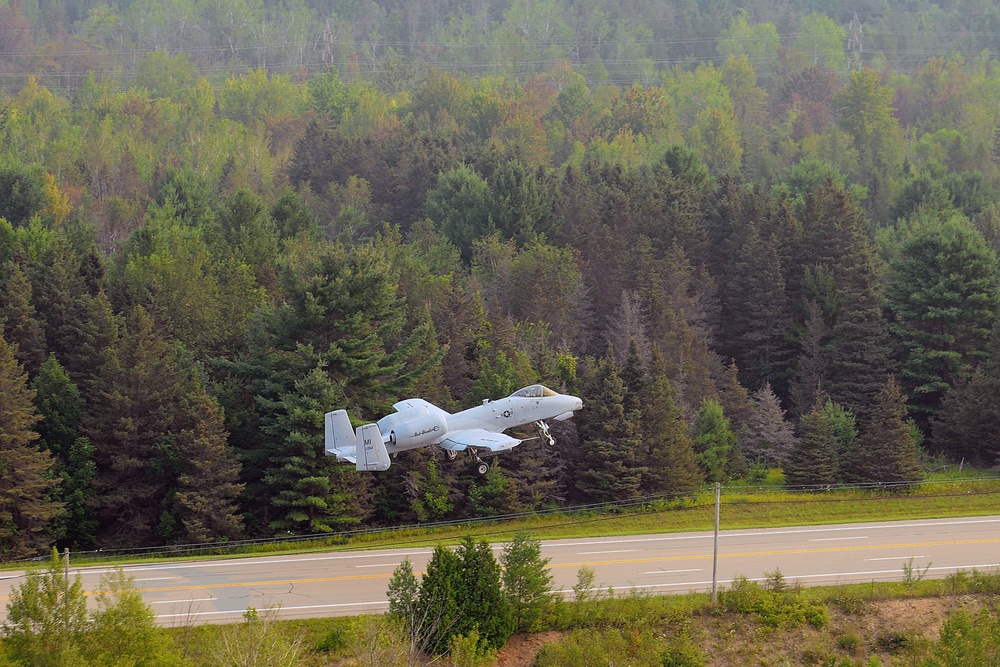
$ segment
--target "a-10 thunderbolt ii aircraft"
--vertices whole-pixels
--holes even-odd
[[[398,411],[375,422],[353,429],[346,410],[329,411],[325,416],[325,449],[327,455],[335,455],[339,460],[355,463],[357,471],[385,471],[391,466],[390,458],[402,451],[434,445],[444,448],[449,460],[454,460],[460,451],[469,451],[477,461],[479,474],[486,474],[490,467],[480,458],[479,453],[495,455],[513,448],[524,441],[502,433],[508,428],[535,423],[550,443],[554,443],[545,419],[566,420],[583,407],[582,400],[575,396],[560,394],[540,384],[520,389],[507,397],[493,401],[486,400],[480,405],[452,414],[422,399],[417,398],[400,401],[392,406]]]

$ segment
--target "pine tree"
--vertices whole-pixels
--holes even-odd
[[[765,239],[755,227],[742,252],[740,267],[744,277],[745,301],[742,305],[745,315],[736,343],[738,353],[736,359],[742,369],[748,386],[759,386],[763,383],[773,383],[782,391],[788,379],[792,351],[789,343],[792,321],[779,252],[779,242],[775,235]]]
[[[798,427],[798,439],[789,456],[784,469],[786,484],[793,486],[808,485],[824,485],[836,483],[838,473],[837,444],[832,426],[823,411],[823,403],[818,401],[809,412],[801,417]]]
[[[969,378],[985,354],[991,328],[1000,310],[1000,272],[996,256],[969,223],[953,220],[919,234],[904,244],[892,264],[886,299],[893,317],[891,328],[903,359],[901,379],[918,422],[925,425],[935,415],[946,392],[957,380]]]
[[[274,448],[269,459],[270,464],[264,477],[268,497],[273,510],[270,528],[276,531],[290,531],[303,534],[334,531],[356,523],[361,519],[366,479],[358,475],[349,475],[344,467],[325,455],[323,448],[324,413],[338,401],[338,393],[323,368],[317,368],[295,386],[294,392],[284,395],[273,411],[274,421],[270,424],[268,433],[274,440]]]
[[[793,415],[798,416],[806,414],[816,402],[820,394],[824,392],[828,363],[825,339],[829,331],[825,321],[822,309],[816,301],[810,301],[803,332],[800,338],[800,350],[796,363],[794,377],[790,384],[789,393]]]
[[[216,400],[209,395],[198,379],[194,378],[186,396],[181,397],[181,408],[187,422],[177,433],[177,455],[180,461],[172,505],[172,514],[181,525],[177,541],[192,542],[205,542],[239,537],[243,533],[242,517],[238,514],[237,499],[244,485],[237,483],[240,467],[229,447],[222,414]]]
[[[23,364],[31,376],[35,374],[44,360],[45,340],[42,324],[32,303],[32,287],[21,265],[22,262],[10,261],[0,268],[0,277],[4,278],[0,284],[0,324],[4,327],[5,335],[9,343],[16,345],[18,361]]]
[[[471,537],[466,537],[459,546],[457,554],[461,562],[458,594],[459,610],[454,635],[467,635],[473,628],[477,628],[483,647],[488,650],[497,650],[503,647],[515,627],[510,603],[502,590],[500,566],[495,557],[489,544],[484,541],[475,542]]]
[[[1000,394],[1000,325],[995,323],[988,350],[988,356],[969,381],[958,383],[948,391],[942,403],[941,409],[933,423],[933,446],[943,452],[953,461],[965,460],[978,465],[988,466],[1000,464],[1000,403],[997,399]]]
[[[35,392],[35,404],[42,419],[35,428],[39,434],[39,445],[53,454],[55,463],[53,473],[63,481],[54,489],[53,499],[64,504],[64,512],[53,521],[51,532],[59,543],[76,547],[93,544],[98,524],[91,508],[95,493],[92,484],[96,476],[96,469],[93,459],[93,446],[82,434],[84,402],[80,392],[54,354],[50,355],[31,384]]]
[[[462,559],[450,549],[439,545],[435,549],[421,580],[419,596],[416,605],[416,614],[422,634],[421,643],[430,653],[442,654],[448,649],[452,635],[459,634],[458,629],[460,623],[461,603],[459,596],[462,590]]]
[[[858,434],[854,415],[842,406],[827,399],[823,406],[823,411],[831,426],[837,447],[837,458],[839,467],[838,478],[843,481],[852,478],[851,466],[856,457],[858,444],[857,440]]]
[[[658,349],[654,348],[648,380],[644,385],[640,396],[644,467],[646,471],[639,482],[643,493],[662,494],[674,494],[692,491],[703,484],[704,478],[681,414],[675,402],[676,394],[666,374],[666,364]]]
[[[693,445],[695,453],[708,481],[719,482],[724,481],[730,461],[736,447],[736,435],[730,430],[730,422],[725,416],[721,405],[715,401],[705,400],[692,425]]]
[[[541,558],[541,545],[539,541],[531,538],[525,530],[516,531],[510,542],[504,545],[501,558],[503,589],[512,611],[512,617],[515,630],[521,632],[532,631],[540,620],[546,605],[554,598],[551,592],[553,577],[547,568],[550,558]]]
[[[841,404],[852,412],[863,426],[872,418],[872,407],[881,388],[893,369],[887,322],[882,312],[876,285],[872,282],[860,288],[849,290],[845,295],[845,306],[831,332],[827,348],[829,356],[827,391],[831,400]]]
[[[35,446],[38,435],[32,428],[40,419],[33,402],[35,392],[27,387],[27,377],[22,366],[17,361],[14,347],[4,339],[0,327],[0,555],[6,560],[37,554],[48,539],[45,533],[47,525],[63,508],[49,498],[54,482],[49,475],[53,462],[51,455]]]
[[[861,431],[855,461],[851,467],[854,481],[869,482],[881,482],[893,484],[918,481],[924,477],[918,459],[917,448],[913,438],[911,429],[906,420],[905,399],[894,377],[890,377],[877,397],[868,425]]]
[[[785,414],[776,395],[772,390],[770,384],[766,384],[753,394],[754,410],[748,423],[741,444],[744,456],[750,461],[761,461],[770,466],[782,466],[787,460],[795,444],[794,428],[785,418]]]
[[[613,359],[609,357],[596,363],[587,380],[588,387],[583,393],[589,397],[588,408],[578,421],[580,440],[580,456],[578,466],[576,488],[583,498],[594,501],[620,500],[638,495],[642,469],[637,463],[637,450],[640,444],[633,415],[625,414],[625,388]]]

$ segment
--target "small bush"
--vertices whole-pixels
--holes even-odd
[[[912,636],[905,632],[899,631],[892,631],[881,634],[877,637],[874,643],[876,648],[880,651],[894,655],[905,651],[913,646],[914,641]]]
[[[761,623],[771,628],[792,627],[806,623],[818,628],[824,627],[828,623],[829,613],[825,606],[805,602],[798,591],[787,589],[779,571],[768,576],[768,585],[779,590],[769,590],[743,576],[735,578],[730,589],[720,592],[719,603],[722,609],[735,613],[756,615]]]
[[[836,640],[838,648],[854,655],[862,645],[862,639],[856,632],[850,631],[837,637]]]
[[[315,649],[317,652],[328,653],[338,651],[344,648],[347,644],[345,628],[337,626],[328,631],[324,636],[316,645]]]

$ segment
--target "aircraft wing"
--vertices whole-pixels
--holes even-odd
[[[494,452],[501,452],[511,449],[523,441],[503,434],[489,431],[482,429],[465,429],[457,431],[449,432],[441,442],[440,446],[445,449],[456,451],[462,451],[469,448]]]

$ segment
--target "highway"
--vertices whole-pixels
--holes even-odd
[[[124,566],[163,626],[239,621],[249,605],[261,610],[279,604],[282,618],[348,615],[387,610],[386,589],[394,568],[408,556],[418,573],[423,571],[433,549],[418,547],[401,549],[322,553]],[[810,585],[902,580],[904,564],[912,563],[913,572],[938,579],[958,570],[1000,568],[1000,516],[722,531],[719,538],[718,584],[725,587],[739,574],[758,580],[778,568],[788,582]],[[570,595],[581,566],[595,570],[594,588],[623,592],[632,588],[657,593],[711,591],[713,563],[713,536],[712,531],[544,541],[541,552],[549,561],[556,588]],[[23,572],[0,573],[0,622],[4,621],[11,588],[23,581]],[[86,592],[96,592],[103,568],[71,568],[71,574],[80,573]],[[499,558],[501,545],[494,546]]]

